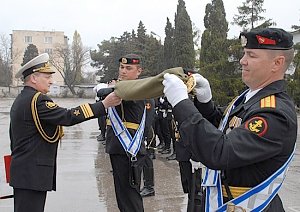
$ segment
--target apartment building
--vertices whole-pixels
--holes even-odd
[[[296,44],[300,42],[300,29],[297,30],[290,33],[294,36],[293,37],[294,44]]]
[[[51,55],[54,50],[55,46],[60,45],[67,45],[69,39],[64,34],[64,32],[60,31],[43,31],[21,30],[13,30],[11,36],[11,41],[12,63],[12,72],[14,76],[20,68],[23,61],[23,58],[25,51],[29,44],[33,44],[37,47],[39,54],[43,53],[47,53]],[[62,77],[57,71],[53,76],[53,80],[56,86],[65,85]],[[24,83],[19,79],[13,78],[12,85],[15,86],[21,85]]]

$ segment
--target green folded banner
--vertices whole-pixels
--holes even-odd
[[[140,100],[156,98],[163,96],[163,91],[164,87],[162,83],[164,79],[164,74],[168,73],[177,75],[182,81],[186,83],[188,81],[189,77],[188,75],[184,73],[184,71],[182,67],[176,67],[174,68],[168,69],[159,74],[155,76],[142,79],[119,81],[118,81],[115,86],[114,92],[120,97],[124,100]]]

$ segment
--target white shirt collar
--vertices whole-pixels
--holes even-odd
[[[259,91],[261,90],[261,88],[253,91],[249,90],[245,96],[246,98],[245,99],[245,103],[251,98]]]

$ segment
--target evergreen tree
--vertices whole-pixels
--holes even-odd
[[[71,48],[72,54],[71,54],[73,58],[72,61],[74,68],[73,72],[75,72],[75,77],[74,84],[79,84],[83,82],[82,70],[83,64],[83,45],[82,43],[80,34],[79,34],[76,29],[73,35],[72,47]]]
[[[193,68],[195,64],[195,52],[194,48],[193,37],[192,24],[189,16],[186,10],[185,3],[183,0],[178,0],[177,11],[175,15],[175,21],[174,42],[174,66],[179,66],[189,68]]]
[[[163,70],[163,47],[160,42],[155,38],[146,34],[146,28],[140,20],[137,31],[137,35],[133,29],[132,33],[124,32],[123,36],[117,37],[113,37],[107,41],[102,41],[101,44],[98,44],[98,49],[90,52],[92,61],[91,65],[99,69],[97,75],[101,76],[101,81],[106,82],[118,76],[118,70],[119,64],[118,59],[122,56],[129,53],[134,53],[140,55],[142,59],[142,65],[144,69],[142,77],[155,75]]]
[[[290,94],[298,108],[300,108],[300,43],[296,43],[294,47],[296,54],[293,61],[292,68],[294,68],[294,72],[292,76],[287,76],[288,86],[288,93]]]
[[[204,19],[204,23],[205,29],[202,35],[201,44],[201,48],[200,57],[201,63],[205,65],[214,63],[220,61],[227,60],[227,56],[226,52],[228,47],[227,42],[228,22],[226,20],[226,15],[224,7],[222,0],[212,0],[212,3],[206,5],[205,15]]]
[[[39,55],[37,47],[33,44],[29,44],[26,49],[24,53],[23,60],[22,64],[21,64],[22,66],[26,64],[28,62],[34,58]]]
[[[171,23],[169,20],[169,18],[167,18],[167,21],[165,29],[165,33],[164,48],[164,69],[166,69],[171,68],[175,66],[174,61],[174,28],[173,28]]]
[[[250,25],[250,29],[257,28],[265,28],[276,24],[271,20],[273,19],[267,19],[266,21],[265,17],[261,16],[262,13],[266,11],[263,7],[264,0],[246,0],[243,4],[243,5],[238,7],[238,10],[239,14],[234,16],[233,20],[233,24],[237,24],[239,26],[243,28],[243,30],[249,30]],[[255,23],[259,23],[256,26]]]
[[[147,36],[146,33],[146,29],[143,23],[141,22],[143,21],[140,21],[137,29],[137,33],[136,44],[135,42],[136,46],[136,51],[134,52],[141,56],[143,57],[143,53],[145,48]]]
[[[209,79],[212,88],[214,99],[218,104],[225,105],[235,96],[239,93],[243,86],[239,76],[236,70],[237,59],[233,59],[228,55],[234,55],[235,51],[240,51],[240,44],[238,50],[235,48],[231,48],[237,45],[236,41],[231,41],[227,40],[228,24],[224,7],[222,0],[212,0],[212,2],[206,5],[204,21],[205,30],[202,34],[200,56],[200,72]]]
[[[153,76],[163,71],[164,63],[163,64],[164,59],[163,54],[163,47],[161,44],[161,42],[151,35],[149,38],[148,36],[146,40],[145,47],[146,47],[142,54],[143,54],[142,61],[142,65],[144,70],[141,75],[141,77],[148,76]]]
[[[101,76],[101,82],[106,82],[118,77],[118,69],[119,65],[118,58],[119,58],[127,53],[127,50],[124,44],[125,43],[121,43],[121,39],[112,37],[110,40],[105,40],[100,43],[102,44],[98,44],[98,51],[96,50],[90,52],[92,61],[91,66],[98,68],[98,70],[97,75]]]

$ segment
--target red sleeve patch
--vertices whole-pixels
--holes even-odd
[[[261,137],[267,132],[268,126],[267,122],[264,118],[260,117],[254,117],[252,118],[246,122],[245,127],[245,128],[253,133],[254,133]]]

